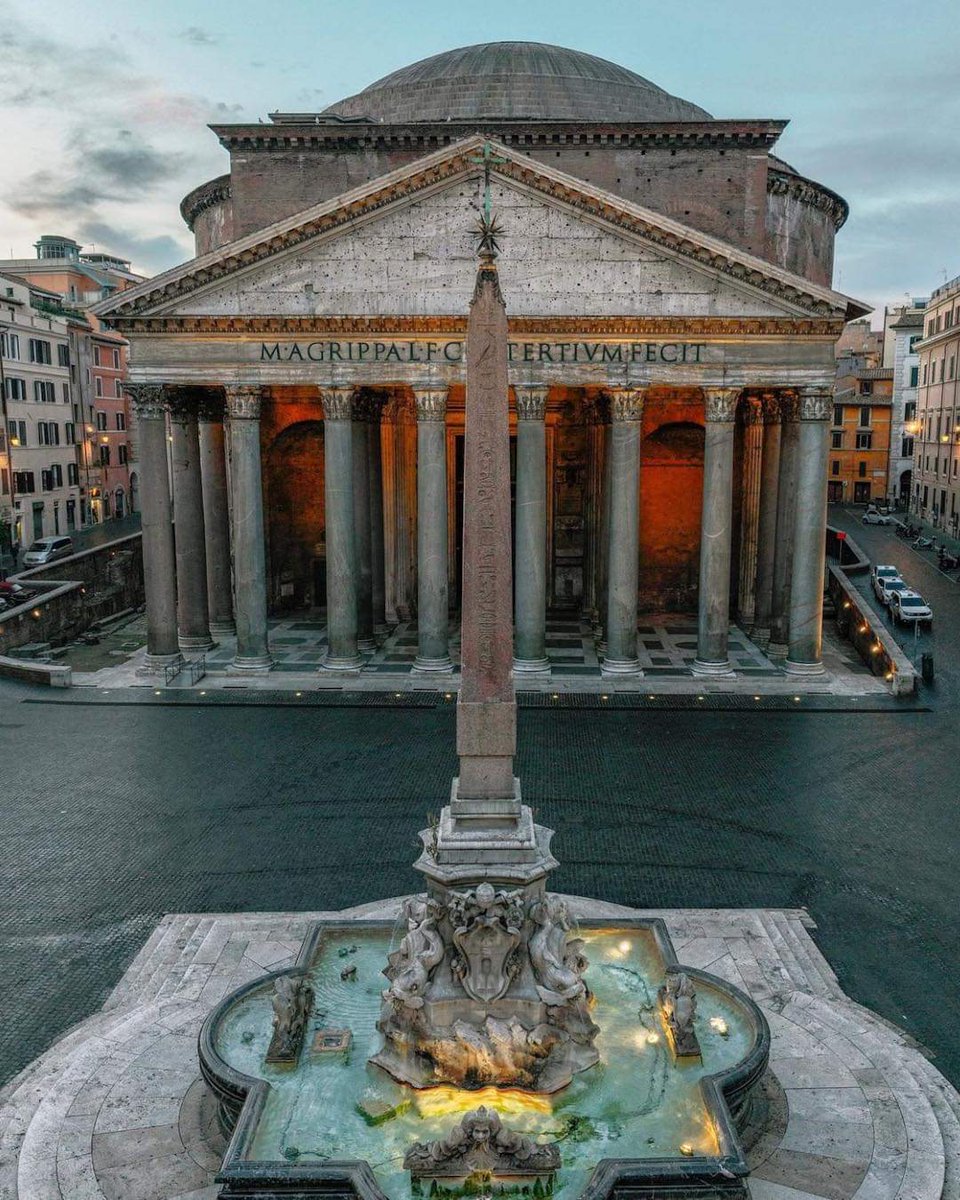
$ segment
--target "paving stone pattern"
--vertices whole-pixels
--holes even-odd
[[[292,963],[309,925],[319,914],[252,913],[244,915],[193,914],[168,916],[158,924],[101,1010],[53,1046],[0,1093],[0,1196],[5,1200],[214,1200],[218,1189],[213,1179],[226,1145],[216,1125],[214,1104],[198,1075],[195,1040],[204,1016],[224,996],[247,981]],[[903,1034],[843,996],[838,981],[807,932],[808,915],[798,910],[660,910],[682,963],[708,970],[749,992],[764,1009],[771,1027],[770,1123],[750,1154],[752,1200],[954,1200],[960,1193],[960,1097]],[[574,911],[581,917],[611,917],[629,910],[591,900],[574,900]],[[352,911],[351,917],[398,915],[399,902],[382,902]]]

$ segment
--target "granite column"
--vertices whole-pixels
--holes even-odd
[[[227,423],[226,431],[229,459],[230,521],[235,595],[234,603],[237,637],[236,654],[230,670],[246,673],[264,673],[272,667],[268,641],[265,538],[262,487],[260,437],[261,389],[257,386],[229,385],[225,388]]]
[[[610,391],[611,418],[608,452],[610,458],[609,519],[607,533],[607,568],[606,647],[602,665],[603,675],[638,676],[642,674],[637,653],[637,615],[639,568],[639,454],[644,392],[636,389],[623,388]]]
[[[739,623],[746,628],[752,627],[756,612],[756,587],[758,554],[759,514],[763,437],[763,421],[762,404],[759,396],[751,395],[741,407],[743,437],[742,448],[742,491],[737,615]]]
[[[705,437],[698,614],[698,638],[697,655],[692,668],[694,674],[701,676],[728,676],[733,673],[728,654],[733,509],[733,476],[735,419],[739,388],[705,388]]]
[[[762,415],[762,441],[757,549],[756,601],[752,637],[757,643],[765,647],[769,640],[772,615],[775,552],[776,548],[778,496],[781,438],[781,419],[779,399],[775,393],[765,392],[761,397]]]
[[[550,664],[546,652],[546,547],[547,525],[546,496],[546,439],[545,420],[548,387],[519,385],[515,387],[517,423],[516,463],[516,522],[514,551],[515,631],[513,674],[550,674]]]
[[[197,411],[199,399],[195,389],[173,389],[170,414],[177,591],[178,637],[181,650],[207,650],[214,644],[210,635],[207,593],[207,571]]]
[[[371,549],[373,628],[375,638],[383,638],[388,632],[386,613],[385,546],[382,445],[381,434],[382,399],[374,398],[369,401],[368,463],[370,506],[370,537]]]
[[[352,421],[352,465],[354,534],[357,584],[357,646],[359,651],[370,652],[376,649],[373,614],[373,583],[369,455],[370,405],[366,397],[361,395],[354,398]]]
[[[198,431],[205,535],[208,607],[211,635],[215,637],[232,636],[235,632],[232,605],[232,589],[223,402],[207,396],[200,402]]]
[[[418,650],[413,669],[419,673],[449,672],[453,667],[449,654],[448,533],[446,426],[447,388],[434,386],[414,387],[417,423],[417,608]]]
[[[139,442],[140,502],[147,630],[147,650],[141,672],[145,674],[162,673],[166,667],[176,666],[181,660],[177,632],[176,567],[167,453],[166,412],[162,386],[153,384],[125,383],[124,390],[129,394],[138,425]]]
[[[799,388],[799,426],[793,568],[790,598],[789,648],[784,670],[793,675],[815,675],[825,673],[821,658],[827,500],[827,467],[829,455],[829,421],[833,408],[832,387],[809,386]]]
[[[774,657],[784,657],[788,650],[790,595],[791,589],[799,448],[798,401],[795,393],[783,391],[780,397],[781,421],[780,452],[777,495],[777,514],[770,630],[768,653]]]
[[[354,526],[354,504],[352,431],[353,389],[332,387],[321,390],[324,415],[324,480],[325,500],[328,648],[321,668],[330,671],[355,671],[363,664],[358,649],[356,544]]]

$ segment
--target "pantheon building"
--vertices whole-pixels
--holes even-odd
[[[606,675],[638,676],[637,626],[643,614],[686,614],[698,624],[695,675],[730,675],[729,625],[736,620],[794,674],[820,673],[827,454],[836,340],[845,323],[869,310],[831,287],[834,239],[848,212],[844,200],[774,155],[783,119],[719,119],[613,62],[550,45],[509,41],[452,50],[403,68],[321,112],[275,112],[265,122],[213,126],[230,159],[229,173],[199,186],[184,199],[181,212],[196,238],[196,258],[98,306],[101,317],[128,338],[139,444],[148,622],[147,669],[157,669],[236,630],[235,671],[270,670],[270,614],[311,608],[327,613],[326,670],[354,672],[394,623],[416,622],[416,670],[428,676],[450,670],[450,623],[459,608],[465,387],[464,336],[476,269],[476,222],[487,189],[502,234],[499,272],[508,312],[515,523],[515,654],[517,675],[547,672],[546,621],[574,618],[594,628]]]

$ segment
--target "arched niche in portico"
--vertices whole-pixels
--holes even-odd
[[[703,400],[698,392],[650,388],[644,406],[640,478],[640,535],[639,608],[640,612],[695,613],[697,609],[704,449]]]
[[[318,411],[317,416],[296,420],[284,426],[266,445],[263,456],[264,494],[268,559],[268,598],[273,612],[324,606],[325,600],[324,437],[324,424]]]

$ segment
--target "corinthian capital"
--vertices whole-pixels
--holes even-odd
[[[806,421],[825,421],[831,417],[833,409],[833,389],[822,385],[803,386],[798,389],[799,409],[799,419]]]
[[[705,418],[708,423],[732,422],[735,418],[737,404],[741,393],[741,388],[725,387],[709,387],[704,389],[705,407]]]
[[[445,422],[448,391],[447,387],[427,386],[417,386],[412,389],[415,397],[416,415],[418,422],[434,422],[441,423]]]
[[[516,385],[515,388],[517,420],[542,421],[545,417],[548,387],[539,385]]]
[[[352,419],[354,398],[354,389],[350,387],[326,387],[321,390],[321,398],[325,421],[346,421]]]
[[[261,411],[262,389],[256,385],[227,385],[224,389],[226,409],[227,414],[230,420],[259,420]]]
[[[777,392],[770,391],[766,391],[761,394],[761,403],[763,423],[767,425],[777,424],[781,418],[781,413],[780,398]]]
[[[161,419],[165,418],[166,408],[163,385],[148,383],[137,383],[125,381],[122,385],[124,391],[129,397],[136,414],[141,420]]]
[[[798,393],[791,389],[784,389],[779,392],[779,404],[782,423],[796,423],[800,418],[800,405]]]
[[[639,422],[642,418],[644,398],[644,393],[641,389],[631,388],[615,388],[606,390],[610,401],[610,418],[613,423],[628,422]]]

